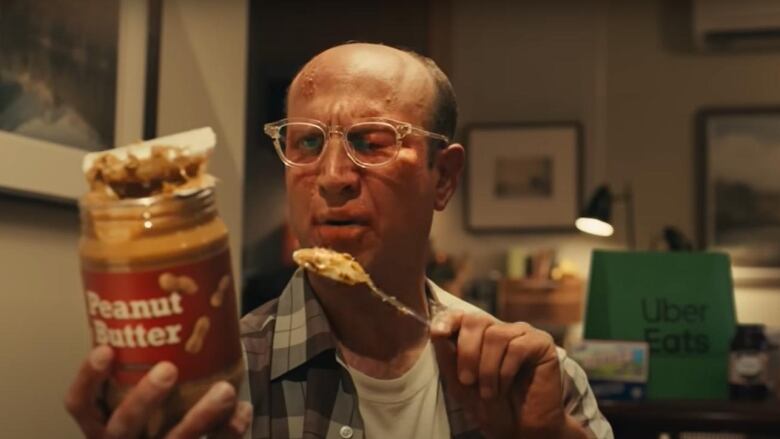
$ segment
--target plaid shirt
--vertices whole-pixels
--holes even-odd
[[[298,270],[279,298],[260,307],[245,316],[241,321],[241,334],[247,360],[249,392],[254,409],[251,437],[256,439],[267,438],[292,438],[363,439],[365,435],[354,386],[349,374],[335,359],[336,346],[326,317],[302,271]],[[584,426],[591,437],[599,439],[613,438],[611,428],[600,412],[582,369],[559,348],[565,404],[567,411]],[[457,401],[449,396],[446,387],[442,387],[452,439],[482,438],[475,425],[469,423]],[[429,281],[428,286],[429,300],[439,301],[448,307],[480,312],[477,308],[450,295]]]

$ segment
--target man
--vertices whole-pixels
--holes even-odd
[[[465,158],[463,146],[448,143],[454,131],[456,114],[454,96],[448,80],[431,60],[386,46],[355,43],[335,47],[316,56],[297,74],[288,93],[288,119],[265,125],[286,168],[289,216],[294,234],[304,247],[321,246],[352,254],[371,275],[375,283],[423,316],[445,307],[429,328],[379,302],[364,286],[348,286],[298,270],[279,299],[260,307],[242,319],[242,337],[247,355],[253,408],[252,437],[388,438],[392,437],[611,438],[611,429],[599,412],[582,370],[555,347],[550,336],[523,323],[503,323],[444,292],[425,278],[426,253],[433,212],[444,209],[456,189]],[[160,401],[175,379],[175,368],[163,362],[129,396],[106,423],[87,415],[92,406],[84,401],[99,384],[110,361],[110,350],[98,348],[84,365],[68,397],[68,407],[87,434],[109,430],[117,437],[130,437],[141,428],[151,406]],[[223,383],[216,385],[172,432],[172,437],[191,437],[219,428],[238,436],[248,424],[247,409]],[[161,366],[168,372],[168,380],[158,380]]]

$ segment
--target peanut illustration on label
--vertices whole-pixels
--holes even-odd
[[[190,295],[194,294],[198,291],[198,287],[196,282],[192,278],[185,276],[179,276],[178,281],[178,285],[180,290]]]
[[[201,316],[196,322],[191,335],[185,345],[185,351],[189,353],[195,354],[201,351],[206,336],[210,327],[210,319],[206,316]]]
[[[211,295],[210,299],[210,303],[212,307],[219,308],[222,304],[230,286],[231,279],[230,275],[224,275],[220,280],[217,288],[215,292]]]
[[[178,287],[178,278],[174,274],[166,272],[166,273],[161,274],[158,280],[159,285],[161,289],[167,292],[175,291]]]
[[[158,280],[158,283],[161,289],[167,292],[171,292],[180,291],[190,295],[195,294],[198,290],[198,285],[192,278],[183,275],[178,277],[171,273],[167,272],[161,274]]]

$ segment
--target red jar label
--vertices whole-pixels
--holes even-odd
[[[179,369],[179,382],[204,378],[229,368],[237,362],[241,356],[234,285],[232,278],[229,251],[225,250],[217,255],[194,263],[167,267],[163,269],[139,272],[103,272],[82,270],[87,312],[90,322],[94,344],[108,344],[115,349],[115,366],[112,376],[121,384],[133,385],[155,364],[164,360],[172,362]]]

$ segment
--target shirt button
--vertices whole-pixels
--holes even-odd
[[[351,427],[347,426],[342,426],[340,429],[339,433],[342,438],[347,439],[351,438],[353,435],[353,430]]]

